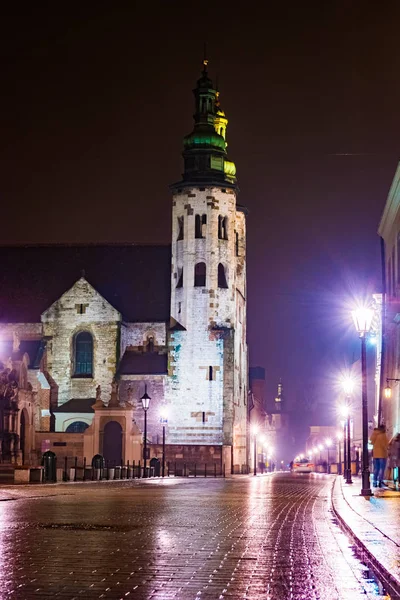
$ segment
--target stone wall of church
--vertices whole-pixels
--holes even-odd
[[[170,412],[168,427],[168,443],[175,444],[189,444],[210,445],[223,443],[224,346],[224,340],[219,336],[207,331],[201,321],[193,322],[190,332],[176,331],[171,333],[169,345],[169,353],[170,357],[167,402]]]
[[[176,320],[188,328],[194,315],[194,309],[192,305],[195,271],[195,265],[202,262],[206,263],[206,286],[199,292],[207,296],[208,303],[207,314],[208,324],[222,326],[232,326],[234,314],[235,266],[235,252],[236,198],[234,190],[209,187],[207,188],[188,188],[174,195],[173,203],[171,313]],[[203,238],[196,238],[196,215],[206,215]],[[218,272],[219,264],[223,267],[228,288],[218,287]],[[222,233],[219,221],[220,217],[225,219]],[[183,240],[178,232],[183,223]],[[182,286],[177,286],[182,273]],[[220,239],[221,234],[226,239]]]
[[[150,337],[154,338],[154,347],[166,345],[166,323],[154,322],[156,323],[121,323],[121,357],[122,357],[127,347],[131,347],[135,349],[144,349],[146,346]]]
[[[55,383],[58,390],[58,405],[62,404],[73,398],[96,398],[96,387],[100,384],[102,391],[102,399],[107,403],[111,390],[111,384],[116,371],[117,363],[119,356],[119,336],[121,315],[82,277],[78,282],[42,315],[44,335],[47,339],[46,361],[48,373]],[[93,377],[74,377],[74,338],[81,331],[89,331],[93,338]]]
[[[161,412],[161,408],[165,406],[165,389],[167,377],[162,375],[122,375],[119,387],[119,397],[122,402],[130,402],[133,408],[133,417],[140,431],[144,432],[144,413],[141,401],[141,398],[145,391],[145,385],[147,385],[147,392],[151,399],[147,413],[148,429],[148,441],[155,444],[162,442],[162,425],[160,422]],[[172,415],[168,415],[168,422],[170,422]]]
[[[167,397],[174,415],[174,423],[169,426],[168,441],[172,444],[213,444],[234,447],[233,462],[239,466],[246,464],[247,418],[247,375],[246,312],[246,263],[245,214],[236,210],[236,196],[234,190],[211,187],[207,188],[194,188],[178,191],[173,200],[172,268],[171,315],[188,331],[172,331],[169,343],[169,379]],[[205,285],[195,287],[195,265],[202,262],[206,265]],[[201,236],[196,228],[196,215],[205,215]],[[227,281],[220,281],[221,264]]]

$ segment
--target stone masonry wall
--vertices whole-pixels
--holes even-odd
[[[188,331],[172,331],[169,342],[169,377],[166,395],[173,417],[168,429],[168,442],[174,444],[215,444],[228,446],[235,445],[233,459],[235,464],[246,464],[247,392],[246,297],[245,214],[236,210],[236,194],[230,189],[193,187],[180,190],[173,197],[171,307],[171,315]],[[195,265],[200,262],[206,263],[206,283],[204,287],[194,287]],[[195,215],[206,215],[206,222],[200,239],[195,237]],[[218,287],[218,264],[224,265],[227,288]],[[219,216],[226,219],[226,235],[219,236]],[[183,239],[179,239],[179,229],[183,217]],[[180,278],[182,284],[177,287]]]
[[[166,323],[155,322],[153,323],[121,323],[121,351],[120,356],[122,357],[127,347],[132,347],[136,349],[145,346],[149,337],[153,337],[155,346],[166,346]]]
[[[47,371],[58,387],[58,405],[62,404],[73,398],[95,398],[97,385],[101,385],[103,400],[108,401],[111,390],[111,384],[116,371],[119,346],[119,334],[121,315],[82,277],[77,283],[47,310],[42,317],[44,334],[47,339]],[[93,337],[93,377],[85,378],[74,378],[74,338],[80,331],[89,331]]]

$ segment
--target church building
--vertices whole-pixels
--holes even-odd
[[[195,106],[193,131],[183,139],[184,172],[180,180],[170,186],[172,198],[172,237],[170,246],[132,245],[50,245],[0,248],[6,268],[1,272],[0,323],[0,365],[3,384],[0,388],[0,458],[3,463],[37,465],[44,451],[52,450],[60,460],[74,456],[89,463],[97,453],[110,461],[139,461],[143,455],[144,415],[141,399],[146,391],[150,399],[147,414],[147,457],[158,457],[164,428],[167,461],[224,465],[227,472],[244,472],[248,463],[247,435],[248,361],[246,337],[246,209],[237,202],[236,166],[227,159],[227,119],[204,62],[203,70],[194,90]]]

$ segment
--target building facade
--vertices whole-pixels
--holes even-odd
[[[28,344],[29,348],[24,354],[28,371],[37,370],[36,380],[48,390],[48,403],[45,423],[32,416],[35,433],[30,451],[22,459],[27,463],[37,462],[44,450],[56,448],[57,457],[64,458],[70,452],[89,462],[96,453],[114,461],[141,460],[144,416],[140,400],[146,388],[151,400],[148,412],[147,438],[151,456],[159,456],[163,426],[166,434],[167,460],[219,464],[228,472],[243,472],[247,464],[248,361],[246,334],[246,210],[238,204],[235,164],[227,160],[226,141],[227,119],[208,73],[206,61],[195,91],[194,129],[184,140],[184,171],[180,181],[172,185],[172,246],[47,246],[3,249],[13,266],[3,276],[2,285],[9,293],[0,301],[0,357],[5,365]],[[167,420],[160,422],[161,409],[168,412]]]
[[[385,272],[385,289],[381,295],[376,296],[375,301],[378,305],[379,311],[379,328],[382,333],[382,362],[380,355],[377,364],[377,376],[380,372],[380,367],[383,368],[383,378],[376,384],[379,389],[381,420],[386,426],[390,438],[400,431],[400,389],[399,385],[400,373],[400,241],[400,164],[396,171],[389,193],[379,227],[378,232],[384,242]],[[384,388],[387,384],[387,379],[391,390],[390,397],[386,398],[384,392]]]

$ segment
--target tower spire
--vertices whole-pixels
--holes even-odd
[[[203,66],[203,73],[206,74],[208,73],[208,61],[209,63],[207,56],[207,46],[205,41],[204,43],[204,47]]]
[[[179,186],[186,183],[201,185],[210,184],[236,188],[236,169],[234,163],[227,160],[226,126],[228,122],[224,112],[220,109],[219,93],[215,88],[208,72],[208,60],[206,46],[204,43],[203,67],[201,75],[193,92],[195,99],[194,128],[192,132],[184,138],[184,149],[183,153],[184,163],[183,181],[179,183]]]

